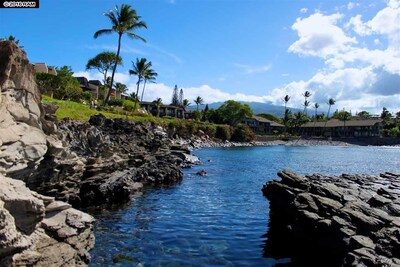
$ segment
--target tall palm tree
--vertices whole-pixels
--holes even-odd
[[[327,123],[329,119],[329,115],[331,107],[332,106],[334,105],[336,101],[332,98],[330,98],[327,103],[329,107],[328,110],[326,119],[328,119],[325,121],[324,128],[325,130]]]
[[[144,79],[144,83],[143,85],[141,97],[140,101],[141,101],[142,103],[144,94],[146,83],[149,82],[155,83],[156,78],[158,75],[154,70],[149,68],[145,71],[143,79]],[[150,63],[151,65],[151,62]]]
[[[182,107],[183,105],[184,110],[186,110],[186,108],[190,106],[191,103],[190,103],[188,99],[184,99],[182,102]]]
[[[157,98],[157,99],[153,101],[153,102],[157,108],[157,117],[159,117],[160,110],[160,106],[161,107],[163,103],[162,104],[162,100],[161,98]]]
[[[195,100],[193,101],[195,102],[197,106],[197,110],[198,110],[198,106],[201,105],[203,105],[204,101],[200,96],[197,96]]]
[[[288,101],[289,103],[290,97],[289,95],[286,95],[283,100],[284,101],[284,105],[285,109],[284,110],[286,114],[287,105]]]
[[[315,110],[314,121],[314,127],[313,132],[314,130],[314,136],[315,134],[315,129],[317,118],[318,107],[319,109],[320,105],[317,103],[315,103],[314,106]]]
[[[145,42],[145,39],[138,35],[133,32],[136,30],[142,28],[147,28],[146,23],[140,20],[141,17],[137,15],[136,10],[132,9],[130,5],[126,4],[122,4],[120,9],[117,4],[114,10],[111,10],[103,14],[105,16],[111,21],[111,29],[102,29],[95,32],[94,39],[102,35],[106,35],[110,34],[114,32],[118,34],[118,44],[116,56],[112,72],[110,86],[107,95],[103,104],[104,107],[107,103],[112,89],[112,85],[114,81],[114,78],[118,63],[118,60],[120,53],[122,36],[125,34],[129,37],[133,39],[137,39],[141,40]]]
[[[305,99],[304,103],[303,107],[304,105],[304,114],[308,115],[307,114],[307,107],[308,107],[310,103],[311,102],[307,101],[307,97],[308,98],[312,95],[309,91],[305,91],[305,93],[303,95]]]
[[[140,84],[144,78],[145,74],[152,64],[151,62],[147,62],[147,59],[145,58],[141,58],[140,61],[137,57],[135,62],[132,61],[132,63],[133,69],[129,70],[129,74],[132,75],[136,75],[138,78],[136,85],[137,84],[136,96],[139,96],[139,88]],[[135,100],[134,109],[135,111],[137,102]]]

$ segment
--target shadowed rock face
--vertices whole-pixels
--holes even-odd
[[[94,220],[92,216],[71,208],[71,205],[63,202],[57,201],[50,197],[46,197],[29,190],[22,181],[7,178],[0,174],[0,266],[82,266],[90,260],[90,256],[88,252],[94,245],[93,227],[92,224]]]
[[[270,181],[263,188],[264,195],[270,200],[270,218],[268,238],[265,248],[266,256],[292,258],[294,263],[301,266],[400,266],[400,174],[386,173],[379,176],[353,175],[329,176],[315,175],[303,177],[287,170],[277,173],[282,181]]]

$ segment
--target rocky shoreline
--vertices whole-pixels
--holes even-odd
[[[293,264],[297,266],[400,266],[400,174],[390,173],[385,173],[378,176],[341,174],[341,176],[327,176],[316,174],[304,177],[287,170],[278,173],[280,181],[274,180],[267,183],[263,188],[263,192],[270,202],[270,217],[268,237],[265,249],[266,256],[281,258],[287,257],[293,259]]]
[[[14,42],[0,41],[0,84],[1,88],[0,101],[0,215],[0,266],[84,266],[90,259],[89,251],[94,244],[92,217],[73,208],[126,203],[130,201],[132,194],[139,191],[146,184],[155,185],[177,183],[182,179],[182,168],[198,163],[198,159],[191,155],[187,147],[178,145],[172,141],[173,129],[168,129],[149,123],[135,123],[119,119],[108,119],[101,115],[94,116],[86,123],[66,119],[59,122],[54,118],[58,106],[41,104],[41,96],[36,84],[33,67],[26,58],[26,54]]]

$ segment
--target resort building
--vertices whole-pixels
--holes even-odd
[[[306,136],[314,136],[337,137],[376,137],[380,136],[380,132],[382,128],[382,121],[378,119],[357,120],[341,121],[337,119],[332,119],[326,122],[310,122],[300,127],[302,128],[301,133]]]
[[[190,112],[186,111],[181,107],[170,105],[161,105],[158,109],[157,106],[154,102],[140,102],[140,107],[145,110],[150,114],[154,116],[158,116],[162,117],[166,116],[184,119],[190,119],[191,117]]]
[[[259,135],[263,135],[274,134],[282,132],[284,129],[284,125],[278,123],[274,121],[269,120],[259,116],[254,116],[251,118],[246,118],[240,122],[248,126],[253,130],[255,134]]]
[[[100,94],[99,90],[102,85],[101,81],[97,80],[93,80],[87,81],[89,80],[85,77],[74,77],[78,80],[83,91],[87,91],[91,92],[91,93],[95,99],[99,99],[100,98]]]
[[[44,63],[36,63],[32,64],[34,68],[35,72],[36,73],[40,73],[38,72],[51,74],[53,75],[57,75],[57,72],[55,68],[49,67]]]

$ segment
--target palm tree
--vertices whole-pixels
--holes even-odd
[[[284,104],[284,115],[283,120],[285,128],[284,130],[284,134],[286,134],[287,128],[287,118],[288,120],[287,111],[287,103],[289,102],[290,98],[290,97],[291,96],[287,95],[283,98]]]
[[[197,96],[195,100],[193,101],[195,102],[197,106],[197,110],[198,110],[198,106],[201,105],[203,105],[204,101],[200,96]]]
[[[163,103],[162,104],[162,100],[161,98],[157,98],[157,99],[153,101],[153,102],[157,108],[157,117],[159,117],[160,107],[161,107]]]
[[[185,111],[187,110],[185,109],[189,106],[190,106],[191,103],[190,103],[188,99],[184,99],[182,102],[182,105]]]
[[[120,93],[121,94],[126,93],[128,89],[126,85],[119,82],[118,81],[115,85],[116,92]]]
[[[336,101],[332,98],[330,98],[327,103],[329,106],[326,119],[328,119],[325,121],[324,128],[325,130],[327,123],[329,119],[329,115],[331,107],[332,106],[334,105]]]
[[[140,16],[138,16],[136,10],[132,9],[130,5],[126,4],[122,4],[120,9],[116,4],[115,10],[111,10],[103,14],[105,16],[110,20],[112,25],[111,29],[102,29],[95,32],[94,39],[102,35],[106,35],[110,34],[114,32],[118,34],[118,44],[116,56],[112,72],[110,86],[107,95],[103,104],[104,107],[107,103],[112,89],[112,85],[114,81],[114,78],[118,63],[118,59],[120,55],[121,43],[122,37],[125,33],[129,37],[133,39],[137,39],[141,40],[145,42],[145,39],[138,35],[133,32],[134,31],[141,28],[147,28],[146,22],[140,21]]]
[[[149,82],[155,83],[156,78],[158,75],[154,70],[149,68],[149,69],[146,70],[144,74],[144,82],[142,90],[141,99],[140,98],[141,103],[143,101],[143,97],[145,89],[146,83]],[[151,65],[151,62],[150,63]]]
[[[314,130],[314,136],[315,134],[315,127],[317,119],[317,114],[318,108],[321,106],[317,103],[315,103],[314,106],[315,110],[314,121],[314,127],[313,132]]]
[[[307,114],[307,107],[308,107],[310,103],[311,102],[307,101],[307,97],[308,98],[312,95],[309,91],[305,91],[305,93],[303,95],[305,99],[304,103],[303,107],[304,105],[304,114],[308,115]]]
[[[137,57],[135,64],[132,60],[132,63],[133,69],[129,70],[129,74],[132,75],[136,75],[138,78],[136,85],[137,84],[136,96],[139,96],[139,87],[141,82],[144,78],[145,74],[152,64],[151,62],[147,62],[147,59],[145,58],[141,58],[140,61]],[[136,110],[136,106],[137,102],[135,102],[134,106],[134,110]]]

